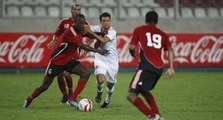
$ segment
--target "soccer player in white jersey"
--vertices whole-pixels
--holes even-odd
[[[105,49],[109,51],[109,55],[107,56],[103,56],[99,54],[96,53],[95,56],[94,65],[95,69],[95,73],[97,80],[97,95],[95,99],[97,103],[100,103],[102,98],[103,87],[105,80],[107,80],[106,84],[107,88],[107,96],[104,102],[101,106],[101,108],[106,108],[109,104],[114,91],[114,84],[116,83],[117,79],[117,75],[119,67],[119,65],[118,60],[119,62],[117,51],[117,34],[116,30],[112,27],[110,26],[111,24],[111,17],[109,13],[105,12],[106,13],[102,13],[99,18],[100,20],[100,25],[90,26],[90,27],[89,31],[93,33],[90,34],[98,41],[95,44],[96,49],[97,47]],[[95,33],[101,33],[100,32],[105,34],[103,35],[99,35]]]

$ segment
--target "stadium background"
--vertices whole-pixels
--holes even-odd
[[[204,37],[213,36],[217,39],[219,47],[213,52],[218,52],[218,60],[211,63],[207,60],[194,65],[176,66],[177,69],[190,70],[222,70],[223,68],[222,36],[223,26],[223,4],[222,0],[213,0],[209,1],[203,0],[0,0],[1,5],[0,21],[1,50],[1,71],[6,71],[17,70],[15,71],[26,70],[23,68],[29,68],[25,62],[18,65],[12,64],[6,60],[7,64],[3,62],[8,57],[6,53],[3,53],[4,43],[8,40],[13,43],[21,36],[31,34],[35,36],[43,34],[52,37],[51,35],[55,30],[61,19],[66,17],[70,17],[70,8],[73,3],[79,3],[82,8],[82,12],[86,17],[90,24],[99,24],[98,16],[103,12],[109,12],[112,16],[112,24],[121,36],[123,35],[129,39],[134,28],[139,25],[144,23],[144,17],[146,12],[150,10],[154,10],[158,12],[160,17],[158,27],[170,34],[170,37],[174,37],[176,33],[177,38],[184,42],[193,41],[189,44],[195,44]],[[207,48],[200,47],[204,53],[206,50],[210,51],[214,44],[212,40],[209,40]],[[125,64],[120,68],[127,68],[129,71],[128,65],[133,68],[132,64]],[[47,52],[46,44],[52,39],[48,38],[47,42],[44,43]],[[87,64],[88,66],[92,67],[92,62]],[[35,69],[35,71],[39,64],[35,65]],[[34,43],[28,43],[29,46]],[[136,62],[133,63],[136,67]],[[179,65],[181,62],[177,61]],[[187,56],[187,59],[191,56]],[[120,69],[125,70],[127,69]]]
[[[189,120],[193,119],[200,120],[208,120],[213,119],[218,120],[222,120],[223,107],[223,84],[222,80],[223,76],[222,46],[223,26],[223,0],[0,0],[0,97],[0,120],[24,120],[28,119],[37,120],[62,120],[60,119],[72,120],[144,120],[148,119],[126,100],[126,96],[129,83],[134,73],[133,69],[126,67],[121,67],[121,71],[127,70],[131,72],[118,72],[118,81],[113,99],[108,109],[100,109],[100,105],[94,101],[95,93],[95,77],[92,73],[90,80],[80,97],[90,98],[93,102],[94,107],[92,112],[86,113],[75,111],[71,108],[59,103],[61,96],[56,80],[54,81],[49,89],[37,99],[34,102],[28,110],[22,110],[21,107],[24,102],[24,98],[38,85],[42,82],[44,67],[38,68],[43,65],[40,63],[36,64],[22,63],[17,65],[16,63],[10,63],[8,57],[12,48],[16,41],[23,36],[31,35],[38,37],[42,35],[47,36],[51,36],[59,22],[62,18],[70,16],[70,8],[74,1],[82,5],[82,13],[86,15],[88,21],[92,24],[99,24],[98,15],[104,11],[112,12],[112,24],[119,33],[119,37],[129,39],[132,31],[136,26],[144,23],[144,17],[145,11],[151,10],[156,10],[161,17],[158,26],[169,34],[172,40],[176,37],[182,43],[181,46],[185,46],[190,45],[196,44],[203,38],[210,38],[210,36],[217,41],[220,41],[217,48],[213,46],[213,40],[209,40],[211,44],[200,49],[202,53],[212,50],[219,55],[219,61],[211,62],[201,62],[189,67],[184,63],[177,63],[176,70],[176,75],[170,80],[166,80],[165,75],[163,75],[153,92],[165,120]],[[49,40],[40,46],[45,49],[45,53],[50,54],[50,50],[45,47]],[[74,87],[79,76],[73,75]],[[28,43],[27,48],[30,50],[34,43]],[[187,58],[192,54],[179,53],[183,56],[188,56],[183,58]],[[16,47],[17,50],[24,50],[26,47]],[[123,58],[128,57],[128,52],[124,52],[127,54]],[[214,72],[209,70],[216,70],[219,72]],[[189,71],[180,71],[178,70],[191,70]],[[1,62],[5,60],[8,63]],[[24,64],[32,67],[26,67]],[[14,74],[15,71],[20,74]],[[21,72],[29,72],[27,73],[19,73]],[[178,50],[181,49],[178,45]],[[127,66],[132,64],[128,63]],[[213,55],[213,52],[209,54]]]

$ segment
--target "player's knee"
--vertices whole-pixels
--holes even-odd
[[[111,89],[114,87],[114,84],[109,82],[107,82],[107,86],[110,90]]]
[[[97,81],[99,84],[103,84],[105,80],[105,76],[102,74],[98,74],[97,77]]]
[[[127,95],[127,100],[131,102],[132,104],[134,102],[137,97],[137,96],[130,93]]]
[[[90,75],[91,75],[90,71],[86,70],[82,75],[83,78],[89,79]]]

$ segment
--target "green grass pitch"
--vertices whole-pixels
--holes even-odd
[[[24,102],[24,98],[28,95],[30,95],[34,88],[41,84],[44,73],[36,73],[6,74],[0,73],[0,120],[147,120],[147,118],[126,100],[129,83],[134,73],[132,72],[120,72],[118,75],[118,81],[115,87],[115,92],[111,102],[109,108],[103,109],[100,108],[100,104],[97,104],[94,100],[96,93],[96,88],[95,77],[92,73],[90,80],[81,95],[82,98],[90,98],[93,102],[93,111],[89,112],[83,112],[75,110],[65,104],[60,104],[61,95],[56,79],[52,84],[47,91],[42,94],[36,99],[34,100],[29,109],[25,110],[21,108]],[[177,72],[173,79],[167,80],[165,79],[165,75],[162,76],[156,87],[152,92],[157,102],[161,113],[166,120],[221,120],[223,119],[223,72]],[[75,87],[77,80],[77,76],[73,75],[74,85]],[[103,100],[106,96],[106,90],[104,85],[104,89]]]

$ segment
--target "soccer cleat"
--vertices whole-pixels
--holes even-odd
[[[149,120],[164,120],[164,118],[157,114],[156,113],[155,117],[149,118]]]
[[[108,103],[104,101],[104,102],[101,106],[101,108],[107,108],[110,102],[108,102]]]
[[[69,106],[73,107],[78,110],[79,109],[78,105],[79,104],[74,101],[68,100],[67,103]]]
[[[95,101],[98,103],[100,103],[102,98],[102,92],[98,92],[97,90],[97,96],[95,97]]]
[[[23,106],[24,109],[27,109],[31,103],[32,102],[32,98],[33,97],[29,96],[25,99],[25,102]]]
[[[63,96],[61,100],[61,103],[66,103],[68,100],[68,98]]]

